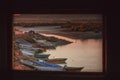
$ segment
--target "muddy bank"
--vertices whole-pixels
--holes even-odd
[[[91,32],[66,32],[63,31],[59,32],[49,32],[51,33],[45,32],[45,34],[53,34],[61,36],[68,37],[74,39],[101,39],[102,37],[102,33],[101,32],[97,33]]]

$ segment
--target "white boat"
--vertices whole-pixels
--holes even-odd
[[[32,61],[23,59],[20,60],[21,63],[34,69],[40,71],[64,71],[64,68],[59,66],[57,66],[54,64],[52,64],[41,62],[40,63],[36,61]]]
[[[32,48],[32,45],[28,44],[19,44],[21,49],[22,47],[23,49],[26,48]]]
[[[61,68],[50,67],[38,66],[34,66],[35,70],[46,71],[63,71],[65,69]]]
[[[34,53],[35,52],[31,51],[25,50],[20,49],[24,56],[25,55],[34,56],[33,52]]]

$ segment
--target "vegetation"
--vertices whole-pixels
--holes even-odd
[[[99,32],[102,30],[102,26],[103,26],[101,22],[87,21],[86,22],[76,23],[67,22],[67,24],[60,27],[63,28],[69,28],[66,30],[73,31],[77,31],[84,32],[88,31]]]
[[[73,24],[70,29],[72,31],[79,31],[84,32],[88,31],[99,32],[102,30],[102,24],[100,23],[81,23],[79,24]]]
[[[15,23],[12,25],[17,26],[30,27],[43,26],[49,26],[47,25],[52,26],[57,26],[58,25],[62,27],[60,28],[68,28],[69,31],[79,31],[84,32],[88,31],[99,32],[102,30],[102,26],[103,26],[101,22],[88,21],[84,22],[77,23],[73,23],[69,21],[65,22],[67,23]]]
[[[55,26],[64,25],[67,23],[13,23],[13,26],[18,26],[27,27],[31,27],[44,26],[49,26],[47,25],[51,26]]]

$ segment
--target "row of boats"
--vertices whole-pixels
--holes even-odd
[[[51,55],[49,54],[44,52],[42,53],[34,53],[34,51],[31,51],[20,49],[23,55],[30,56],[34,57],[40,60],[43,60],[47,62],[54,63],[58,64],[65,63],[65,61],[68,59],[66,58],[53,58],[51,59],[47,58]]]
[[[34,69],[34,70],[41,71],[63,71],[74,72],[72,71],[76,72],[80,72],[84,67],[68,67],[67,65],[63,66],[62,66],[55,64],[44,61],[28,60],[22,59],[20,61],[21,63]]]
[[[16,39],[15,42],[19,44],[20,49],[19,49],[22,53],[24,56],[34,57],[36,59],[20,59],[20,61],[22,64],[27,66],[35,70],[42,71],[64,71],[75,72],[79,72],[85,67],[69,67],[66,65],[62,66],[58,64],[65,63],[66,63],[67,58],[55,58],[49,59],[50,54],[49,54],[45,52],[44,52],[42,48],[35,48],[31,45],[33,44],[28,43],[18,39]]]

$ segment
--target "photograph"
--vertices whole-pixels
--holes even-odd
[[[12,27],[13,27],[12,32],[12,69],[15,70],[24,70],[45,71],[53,71],[72,72],[103,72],[103,54],[104,56],[103,49],[103,26],[104,28],[103,21],[103,15],[101,14],[13,14],[13,18]]]

